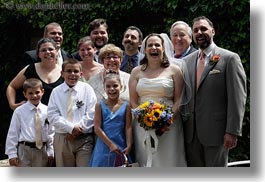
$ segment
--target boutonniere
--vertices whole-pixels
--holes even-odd
[[[214,64],[218,62],[220,58],[220,55],[214,55],[210,60],[209,64],[213,65]]]
[[[79,101],[79,99],[76,103],[76,105],[78,109],[82,107],[84,104],[82,100]]]

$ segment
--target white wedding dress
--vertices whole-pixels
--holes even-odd
[[[170,130],[165,132],[162,136],[158,136],[158,143],[157,150],[152,154],[152,167],[185,167],[186,163],[184,145],[183,130],[182,123],[179,116],[174,120],[174,122],[171,126]],[[143,78],[139,79],[138,83],[136,87],[137,94],[139,95],[139,104],[151,99],[157,102],[161,100],[165,101],[168,105],[173,106],[173,100],[174,85],[173,78],[161,77],[151,79]],[[135,151],[135,158],[139,165],[143,167],[146,166],[147,160],[147,153],[146,148],[144,144],[144,139],[146,132],[146,130],[142,128],[135,119],[133,122],[133,128]]]

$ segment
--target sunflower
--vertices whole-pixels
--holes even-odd
[[[168,131],[170,126],[173,122],[173,115],[172,108],[167,106],[166,103],[160,102],[162,103],[155,102],[151,100],[149,100],[140,105],[136,108],[131,110],[133,111],[132,112],[135,117],[140,124],[140,126],[147,130],[151,129],[155,129],[157,135],[161,136],[165,131]]]
[[[156,121],[157,120],[154,115],[153,113],[146,113],[143,119],[144,124],[148,127],[152,128],[152,127],[154,123],[154,121]]]

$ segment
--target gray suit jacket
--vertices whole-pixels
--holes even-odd
[[[202,74],[198,90],[196,95],[196,74],[198,50],[183,58],[186,62],[189,76],[192,90],[192,98],[188,105],[191,115],[188,120],[184,122],[185,142],[191,142],[194,135],[195,126],[197,131],[198,137],[201,143],[206,146],[217,146],[223,144],[223,137],[226,132],[237,135],[241,135],[243,117],[244,117],[247,87],[246,86],[246,75],[239,56],[235,53],[216,46],[211,55],[220,55],[219,61],[213,64],[207,64]]]

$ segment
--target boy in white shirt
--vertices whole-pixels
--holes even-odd
[[[6,143],[6,150],[5,152],[8,156],[10,165],[20,167],[45,167],[51,164],[54,160],[53,139],[54,132],[53,128],[47,120],[47,106],[41,103],[41,99],[44,92],[41,81],[35,78],[31,78],[24,81],[23,88],[23,93],[28,102],[16,108],[13,114],[7,136]],[[39,124],[37,122],[41,123],[40,124],[38,129],[35,127]]]
[[[97,101],[93,88],[88,84],[80,81],[79,80],[82,75],[82,71],[80,63],[74,59],[69,59],[64,61],[62,68],[62,75],[65,81],[65,82],[53,89],[48,104],[48,119],[55,128],[54,144],[54,148],[57,167],[87,167],[89,163],[94,144],[93,129],[94,124],[93,124],[95,108],[95,105]]]

